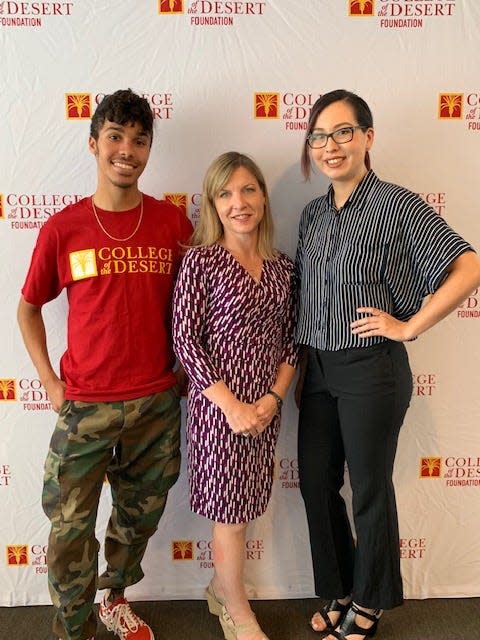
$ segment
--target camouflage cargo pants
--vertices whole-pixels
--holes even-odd
[[[61,408],[46,460],[42,501],[44,510],[51,522],[47,556],[49,588],[55,611],[53,630],[57,637],[69,640],[82,640],[95,634],[96,618],[92,608],[97,588],[122,588],[137,582],[143,577],[141,563],[149,538],[155,531],[165,506],[168,491],[178,478],[180,465],[180,409],[178,387],[151,396],[123,402],[97,403],[66,401]],[[99,544],[95,536],[97,509],[106,474],[109,480],[112,497],[112,509],[105,540],[106,571],[98,578],[98,556]]]

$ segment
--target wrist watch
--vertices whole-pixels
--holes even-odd
[[[266,393],[273,396],[276,402],[277,406],[277,413],[278,415],[281,411],[283,404],[283,400],[279,394],[272,390],[270,390]]]

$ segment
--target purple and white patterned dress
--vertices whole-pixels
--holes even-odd
[[[275,382],[280,363],[296,366],[296,351],[294,345],[295,294],[293,264],[290,258],[283,254],[272,260],[264,260],[260,283],[256,282],[228,250],[217,244],[207,247],[189,249],[183,259],[174,294],[173,333],[175,350],[189,378],[187,434],[188,471],[192,511],[220,523],[242,523],[257,518],[265,511],[271,494],[275,449],[281,421],[277,415],[257,438],[245,438],[231,430],[222,411],[202,394],[203,390],[222,379],[239,401],[253,403],[265,394]]]

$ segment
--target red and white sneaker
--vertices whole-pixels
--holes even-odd
[[[105,595],[99,607],[99,618],[109,631],[113,632],[122,640],[155,640],[154,635],[150,627],[138,616],[132,610],[127,600],[123,597],[117,598],[113,603],[109,604]]]

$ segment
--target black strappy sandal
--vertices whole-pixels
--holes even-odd
[[[357,607],[356,603],[352,603],[348,611],[340,625],[330,634],[339,640],[346,640],[348,635],[358,634],[364,638],[368,637],[372,637],[375,635],[380,617],[382,613],[380,609],[376,609],[373,614],[367,612]],[[362,616],[369,620],[373,623],[370,627],[366,629],[358,625],[355,621],[356,614]]]
[[[320,610],[312,616],[312,620],[315,615],[320,615],[326,625],[324,629],[320,630],[316,630],[310,621],[310,626],[315,633],[324,633],[333,629],[341,624],[351,605],[351,602],[344,604],[339,603],[338,600],[334,599],[329,602]],[[337,622],[333,625],[328,615],[329,612],[340,613],[340,616]]]

